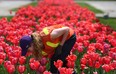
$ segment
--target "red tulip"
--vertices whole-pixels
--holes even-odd
[[[9,59],[13,65],[17,64],[18,60],[18,58],[14,57],[11,56]]]
[[[66,68],[62,67],[64,68],[58,68],[58,69],[60,73],[61,74],[72,74],[73,73],[73,69],[71,68]]]
[[[53,74],[50,72],[46,71],[45,70],[43,74]]]
[[[77,49],[79,53],[83,52],[83,46],[78,46],[78,48]]]
[[[8,65],[11,65],[11,62],[9,61],[4,61],[4,66],[6,69]]]
[[[114,30],[112,33],[115,38],[116,38],[116,32]]]
[[[105,64],[110,64],[111,60],[111,57],[110,56],[106,56],[102,58],[102,62]]]
[[[85,66],[87,65],[81,64],[81,69],[83,70],[89,68]]]
[[[97,61],[95,64],[95,68],[100,68],[101,65],[100,62]]]
[[[61,60],[56,60],[58,61],[54,62],[55,67],[58,68],[62,67],[63,63]]]
[[[26,69],[27,68],[23,65],[19,65],[18,68],[19,73],[23,73]]]
[[[1,66],[4,60],[2,59],[0,59],[0,64]]]
[[[13,65],[8,65],[6,69],[7,69],[8,73],[12,74],[15,70],[15,66]]]
[[[89,40],[88,42],[87,40],[83,42],[85,47],[88,47],[89,45]]]
[[[41,65],[44,65],[42,66],[46,65],[47,61],[47,59],[46,58],[42,58],[40,61]]]
[[[39,66],[38,70],[36,71],[40,71],[38,72],[43,73],[46,69],[46,67],[44,66]]]
[[[108,72],[112,70],[112,67],[110,65],[106,64],[105,64],[101,67],[107,72]]]
[[[111,64],[111,65],[114,71],[116,68],[116,61],[113,61]]]
[[[36,61],[32,63],[29,63],[31,69],[33,70],[37,70],[39,68],[40,64],[38,61]]]
[[[87,59],[86,58],[82,58],[81,60],[81,64],[82,64],[86,65],[87,63]]]
[[[67,59],[67,61],[75,62],[77,58],[77,56],[73,54],[69,55],[66,59]]]
[[[6,57],[6,53],[2,52],[0,52],[0,59],[5,59]]]
[[[95,66],[94,65],[94,61],[92,59],[88,59],[88,65],[91,67]]]
[[[18,59],[20,57],[21,53],[22,52],[18,50],[14,50],[16,51],[13,51],[13,56],[17,57]]]
[[[70,68],[74,68],[75,66],[75,62],[68,61],[67,64],[68,67]]]
[[[24,65],[26,61],[26,57],[22,56],[19,58],[19,64],[23,65],[23,63]]]
[[[3,52],[4,50],[2,46],[0,46],[0,52]]]
[[[61,74],[66,74],[66,68],[58,68],[58,69],[60,73]]]
[[[32,58],[28,61],[31,63],[35,62],[36,60],[33,58]]]

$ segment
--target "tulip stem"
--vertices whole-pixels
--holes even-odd
[[[116,70],[115,69],[113,74],[116,74]]]
[[[101,66],[98,70],[97,68],[98,74],[103,74],[103,70]]]
[[[4,74],[8,74],[8,73],[4,67],[3,63],[1,66],[2,68],[2,72],[3,70]]]
[[[74,53],[78,56],[78,60],[77,58],[75,65],[76,63],[76,67],[78,74],[81,74],[81,69],[80,64],[80,60],[82,57],[82,53],[78,53],[78,51],[77,51]]]
[[[93,69],[94,68],[90,67],[90,74],[93,74]]]

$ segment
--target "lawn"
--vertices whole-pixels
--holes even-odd
[[[103,13],[101,10],[97,9],[92,6],[90,6],[89,4],[85,3],[81,3],[83,2],[77,4],[79,4],[79,5],[85,8],[87,8],[95,13]]]
[[[116,18],[108,18],[110,19],[99,18],[100,22],[106,25],[108,25],[114,29],[115,31],[116,29]]]
[[[7,19],[9,22],[13,16],[3,16],[8,18]],[[4,17],[0,16],[0,19]]]

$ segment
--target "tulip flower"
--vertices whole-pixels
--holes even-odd
[[[32,58],[28,61],[31,63],[35,62],[36,60],[33,58]]]
[[[67,63],[67,67],[72,68],[76,67],[75,66],[75,62],[68,61]]]
[[[1,66],[4,60],[2,59],[0,59],[0,64]]]
[[[40,61],[41,65],[44,65],[42,66],[46,65],[47,61],[47,59],[46,58],[42,58]]]
[[[52,74],[50,72],[46,71],[45,70],[43,74]]]
[[[6,69],[8,65],[12,65],[10,61],[4,61],[4,66]]]
[[[45,66],[41,66],[41,64],[37,70],[38,72],[43,73],[46,69],[46,67]]]
[[[63,63],[61,60],[56,60],[58,61],[54,62],[55,67],[58,68],[62,67]]]
[[[8,73],[12,74],[15,70],[15,66],[13,65],[8,65],[6,69],[7,69]]]
[[[19,58],[19,64],[21,65],[25,64],[26,60],[26,57],[22,56]]]
[[[20,73],[24,73],[24,72],[26,69],[27,68],[23,65],[19,65],[18,68],[18,72]]]
[[[60,73],[61,74],[72,74],[73,73],[73,69],[71,68],[66,68],[62,67],[64,68],[58,68],[58,69]]]
[[[67,61],[75,62],[77,58],[77,56],[73,54],[69,55],[66,59],[67,59]]]
[[[37,70],[38,69],[40,65],[39,61],[36,61],[32,63],[29,63],[31,69],[33,70]]]
[[[13,65],[17,64],[18,60],[18,58],[14,57],[11,56],[9,59]]]
[[[6,57],[6,53],[2,52],[0,52],[0,56],[1,54],[0,59],[5,59]]]
[[[107,64],[105,64],[101,67],[107,72],[108,72],[112,70],[112,67]]]

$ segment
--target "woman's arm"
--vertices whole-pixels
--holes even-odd
[[[62,41],[61,41],[60,45],[63,45],[66,40],[67,37],[69,33],[69,27],[64,27],[62,28],[54,29],[51,33],[51,38],[54,39],[59,37],[63,35]]]

